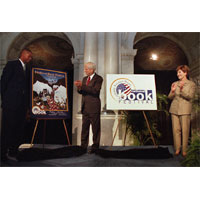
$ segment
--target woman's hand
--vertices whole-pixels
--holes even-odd
[[[173,83],[171,87],[171,92],[173,92],[174,93],[176,89],[177,85],[176,83]]]
[[[179,86],[180,86],[180,90],[182,90],[184,85],[184,81],[180,81]]]

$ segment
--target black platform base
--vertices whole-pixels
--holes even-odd
[[[161,147],[141,148],[137,148],[125,149],[124,151],[122,146],[121,150],[108,150],[111,148],[107,147],[103,147],[95,151],[95,154],[104,158],[110,158],[131,159],[165,159],[173,157],[170,153],[167,147]],[[42,160],[51,159],[64,158],[77,157],[87,153],[87,150],[82,148],[81,146],[69,146],[65,147],[53,149],[41,148],[36,148],[24,149],[19,152],[17,156],[18,161],[31,161]]]
[[[98,149],[96,152],[96,154],[102,156],[100,157],[108,158],[112,158],[129,159],[127,158],[136,159],[165,159],[173,157],[170,153],[167,147],[153,147],[151,148],[135,148],[126,150],[116,151],[102,149]]]
[[[64,158],[75,157],[80,156],[86,153],[87,151],[80,146],[68,146],[66,147],[58,148],[54,149],[40,148],[35,148],[25,149],[20,151],[17,156],[17,160],[20,161],[31,161],[42,160],[51,159]]]

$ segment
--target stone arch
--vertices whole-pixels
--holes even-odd
[[[75,52],[79,51],[79,47],[77,44],[77,37],[75,34],[77,33],[69,33],[69,37],[68,38],[68,33],[56,32],[22,32],[24,33],[19,33],[13,40],[9,46],[6,57],[6,60],[10,60],[17,59],[21,50],[33,41],[38,39],[42,37],[48,36],[52,36],[60,38],[66,41],[70,44],[71,44],[74,49],[74,53]]]
[[[136,32],[124,32],[122,33],[121,34],[121,39],[122,47],[125,48],[133,48],[133,41],[135,40]]]
[[[153,33],[155,32],[137,32],[136,34],[133,42],[133,46],[138,42],[144,39],[149,37],[158,36],[166,38],[176,43],[183,51],[187,58],[189,65],[192,63],[192,57],[189,52],[187,47],[183,42],[178,36],[179,33],[175,33],[161,32],[156,33],[158,32]]]

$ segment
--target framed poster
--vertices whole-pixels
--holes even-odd
[[[45,69],[37,68],[33,68],[32,71],[31,82],[32,80],[31,89],[31,115],[33,118],[54,119],[64,119],[69,118],[68,102],[67,77],[67,73],[63,72]]]
[[[107,109],[110,110],[157,110],[157,103],[156,94],[155,79],[154,75],[143,75],[121,74],[107,74],[107,80],[106,101]]]

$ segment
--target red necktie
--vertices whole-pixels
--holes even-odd
[[[86,84],[87,86],[90,82],[90,75],[87,80]]]

